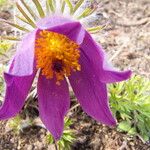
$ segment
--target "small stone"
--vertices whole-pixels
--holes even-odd
[[[55,146],[53,145],[49,145],[47,150],[55,150]]]
[[[33,150],[33,145],[28,145],[27,150]]]

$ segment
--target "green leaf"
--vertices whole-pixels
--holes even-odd
[[[125,113],[123,113],[122,111],[121,116],[123,120],[131,119],[133,118],[129,115],[131,114]]]
[[[126,121],[123,121],[119,123],[118,128],[121,130],[128,132],[131,128],[131,127],[130,123]]]
[[[62,150],[70,150],[70,147],[73,142],[75,139],[75,137],[73,133],[73,130],[69,129],[69,125],[73,124],[72,123],[72,122],[69,118],[65,118],[65,124],[63,134],[61,138],[57,143],[59,145],[59,149]],[[53,136],[49,135],[47,137],[48,143],[51,143],[52,141],[51,137]]]
[[[128,132],[128,134],[135,135],[137,133],[135,128],[131,128]]]
[[[142,137],[145,141],[149,141],[150,137],[146,135],[142,135]]]
[[[64,141],[60,140],[59,142],[58,140],[59,149],[61,149],[65,148],[65,146]]]
[[[145,104],[142,104],[142,109],[146,111],[150,112],[150,103],[149,103]],[[150,98],[149,97],[149,102],[150,102]]]
[[[18,114],[16,117],[10,120],[9,120],[8,124],[10,128],[11,128],[15,131],[18,132],[19,131],[21,126],[20,127],[22,119],[21,118]]]
[[[39,1],[40,0],[33,0],[33,2],[35,5],[39,14],[41,18],[44,18],[45,16],[44,10],[43,9]]]
[[[34,28],[36,28],[36,26],[34,22],[33,22],[31,18],[30,20],[30,18],[25,12],[21,6],[17,3],[16,4],[16,5],[18,9],[21,13],[26,19],[29,25],[30,25]],[[23,22],[23,19],[22,20]],[[24,22],[25,22],[25,21],[24,20]]]
[[[118,127],[120,129],[129,133],[130,134],[134,134],[138,133],[139,135],[137,136],[145,137],[149,136],[148,134],[150,127],[150,81],[143,77],[137,76],[135,76],[130,79],[130,80],[115,84],[110,85],[110,94],[109,92],[110,99],[110,103],[113,111],[117,117],[118,121],[122,121],[121,122]]]
[[[51,134],[50,134],[48,135],[47,136],[47,140],[49,144],[53,144],[54,140]]]
[[[73,142],[74,138],[72,136],[68,135],[64,136],[63,135],[63,139],[71,143]]]
[[[8,42],[0,40],[0,52],[1,54],[5,54],[12,46],[13,45]]]

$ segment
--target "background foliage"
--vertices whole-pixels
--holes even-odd
[[[128,134],[141,136],[145,141],[149,140],[150,136],[150,82],[149,80],[139,76],[134,76],[128,81],[115,84],[113,84],[109,87],[110,89],[110,102],[113,112],[115,115],[119,123],[118,128],[119,130],[127,132]]]

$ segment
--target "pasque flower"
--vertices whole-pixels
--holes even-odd
[[[25,35],[21,42],[19,43],[16,54],[13,59],[10,65],[9,71],[4,73],[4,77],[6,82],[6,93],[4,102],[0,110],[0,119],[7,119],[15,116],[22,108],[25,102],[25,100],[29,92],[33,81],[38,71],[39,72],[38,79],[37,88],[39,111],[41,119],[56,140],[60,138],[62,134],[64,125],[64,117],[69,109],[70,103],[68,84],[65,78],[67,78],[79,102],[86,113],[98,121],[108,125],[115,125],[116,121],[113,117],[108,104],[108,100],[106,84],[108,83],[112,83],[128,79],[131,75],[131,71],[120,72],[115,70],[111,67],[108,64],[101,46],[95,42],[91,36],[78,21],[74,21],[70,19],[52,15],[54,16],[42,18],[36,25],[38,27],[33,31]]]

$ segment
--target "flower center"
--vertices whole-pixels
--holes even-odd
[[[53,66],[53,70],[59,73],[60,72],[63,70],[63,64],[61,60],[56,60],[55,62],[54,60]]]
[[[36,38],[35,48],[35,52],[37,67],[37,69],[41,69],[42,75],[44,75],[47,77],[45,78],[51,79],[55,76],[56,76],[57,82],[59,85],[59,81],[64,79],[65,76],[70,76],[72,71],[80,71],[81,68],[79,62],[80,55],[79,46],[78,44],[68,38],[67,36],[53,32],[52,32],[44,30],[42,32],[41,30],[37,39]]]

